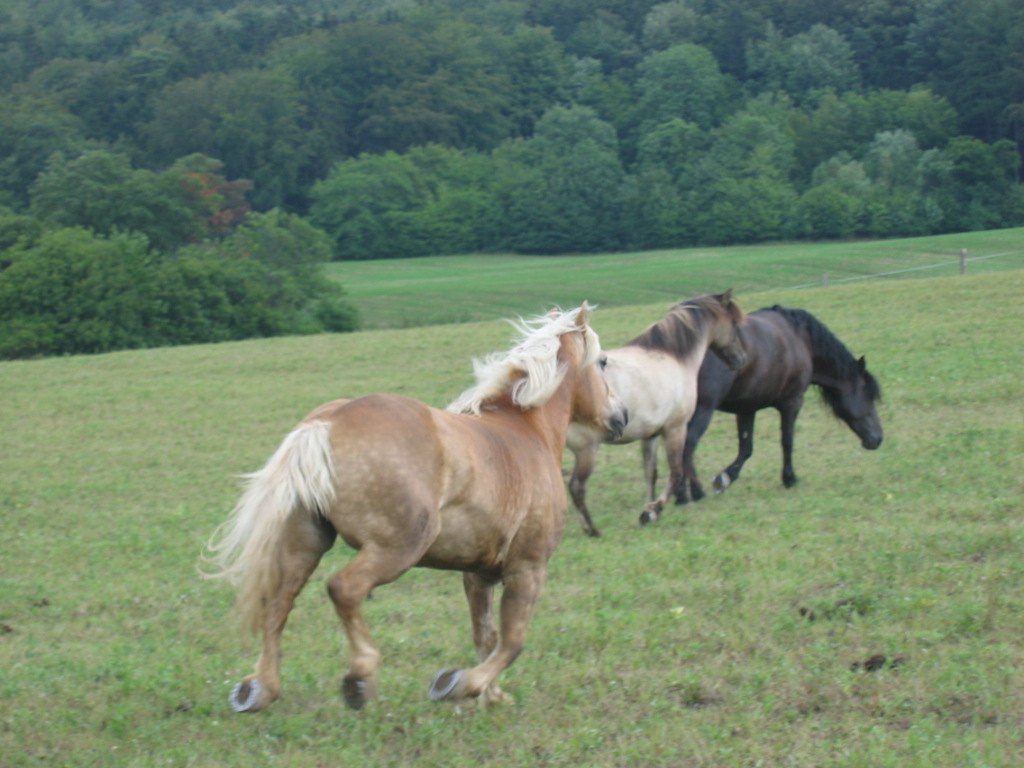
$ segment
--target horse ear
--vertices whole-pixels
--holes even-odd
[[[729,288],[721,295],[722,303],[726,305],[732,302],[733,298],[733,288]]]
[[[587,301],[584,301],[581,306],[576,318],[576,326],[582,327],[586,325],[589,311],[589,305]]]
[[[861,356],[857,361],[859,373],[866,373],[866,360],[864,356]]]

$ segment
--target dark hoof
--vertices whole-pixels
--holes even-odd
[[[443,700],[451,697],[453,692],[460,682],[462,675],[462,671],[458,669],[445,668],[438,672],[431,684],[429,691],[429,698],[432,700]]]
[[[600,538],[601,534],[599,530],[595,528],[585,529],[586,535],[593,538]]]
[[[728,474],[723,472],[715,477],[713,484],[716,493],[722,493],[729,487],[732,481]]]
[[[261,700],[265,689],[258,679],[254,679],[240,682],[234,686],[229,697],[229,701],[235,712],[242,712],[257,711],[262,708]]]
[[[370,686],[366,680],[361,678],[345,677],[342,682],[341,691],[345,702],[348,707],[354,710],[359,710],[364,707],[370,695]]]
[[[660,517],[663,506],[661,501],[656,501],[647,505],[639,517],[639,522],[642,527],[657,521]]]

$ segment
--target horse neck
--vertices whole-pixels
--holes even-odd
[[[711,325],[715,320],[706,316],[705,310],[695,307],[688,307],[671,314],[652,326],[645,332],[629,343],[646,349],[666,352],[679,359],[686,368],[699,368],[707,352],[711,337]],[[687,322],[677,315],[686,312],[693,322]]]
[[[526,419],[560,462],[573,414],[573,401],[572,394],[577,373],[570,370],[561,385],[547,402],[524,413]]]
[[[855,375],[856,363],[852,356],[836,338],[826,338],[809,334],[809,340],[808,345],[811,353],[812,363],[811,383],[821,387],[835,390],[845,381],[849,380]]]
[[[570,372],[554,394],[545,403],[525,410],[514,402],[510,391],[487,402],[483,409],[483,416],[493,423],[500,423],[504,425],[503,429],[525,429],[535,434],[560,462],[572,414],[572,379],[576,373]]]

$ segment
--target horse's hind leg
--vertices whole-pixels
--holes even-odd
[[[593,537],[600,537],[600,532],[592,522],[586,502],[586,483],[593,471],[599,445],[596,441],[578,450],[573,449],[575,456],[574,468],[569,483],[569,491],[574,505],[581,519],[582,525],[586,534]]]
[[[403,546],[396,533],[388,545],[366,544],[346,566],[328,581],[328,593],[343,624],[349,642],[351,658],[349,668],[343,679],[341,690],[346,704],[353,709],[361,709],[369,699],[376,695],[377,676],[381,655],[372,637],[362,611],[362,603],[374,588],[394,581],[417,563],[434,536],[429,536]],[[424,532],[424,527],[410,524],[410,531]]]
[[[803,398],[801,397],[794,403],[788,403],[779,408],[781,419],[781,444],[783,456],[782,482],[786,488],[790,488],[797,484],[798,480],[793,465],[793,455],[795,424],[797,417],[802,405]]]
[[[713,483],[717,493],[721,493],[737,480],[744,464],[751,457],[753,450],[753,435],[756,411],[737,413],[736,420],[739,450],[736,460],[716,476]]]
[[[277,565],[280,571],[276,589],[268,596],[263,625],[263,647],[254,672],[235,686],[230,696],[230,703],[236,712],[254,712],[263,709],[279,697],[281,691],[280,672],[280,641],[287,619],[296,599],[325,552],[333,545],[335,532],[321,520],[303,512],[295,512],[289,522],[281,542]]]
[[[546,565],[535,565],[528,568],[521,568],[503,578],[504,588],[500,606],[501,624],[498,642],[484,660],[475,667],[466,670],[454,669],[444,669],[436,675],[431,685],[429,694],[432,699],[458,700],[463,698],[481,696],[485,705],[493,697],[499,699],[505,696],[496,685],[496,681],[501,672],[511,665],[523,649],[529,622],[546,577]],[[474,589],[484,585],[478,584]]]

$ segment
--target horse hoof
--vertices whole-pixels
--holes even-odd
[[[716,493],[722,493],[731,485],[731,479],[727,473],[723,472],[715,477],[713,484]]]
[[[452,698],[453,691],[456,689],[462,678],[462,671],[458,669],[445,668],[438,672],[431,684],[429,691],[429,698],[432,700],[441,700]]]
[[[257,711],[263,707],[261,701],[265,692],[265,688],[259,680],[254,678],[250,680],[237,683],[232,690],[229,699],[230,704],[235,712],[244,712]]]
[[[342,682],[341,691],[346,704],[350,709],[359,710],[364,707],[371,693],[371,687],[367,680],[361,678],[345,677]]]
[[[651,523],[655,522],[659,519],[662,506],[661,502],[653,502],[644,509],[639,518],[639,522],[641,526],[645,526]]]

